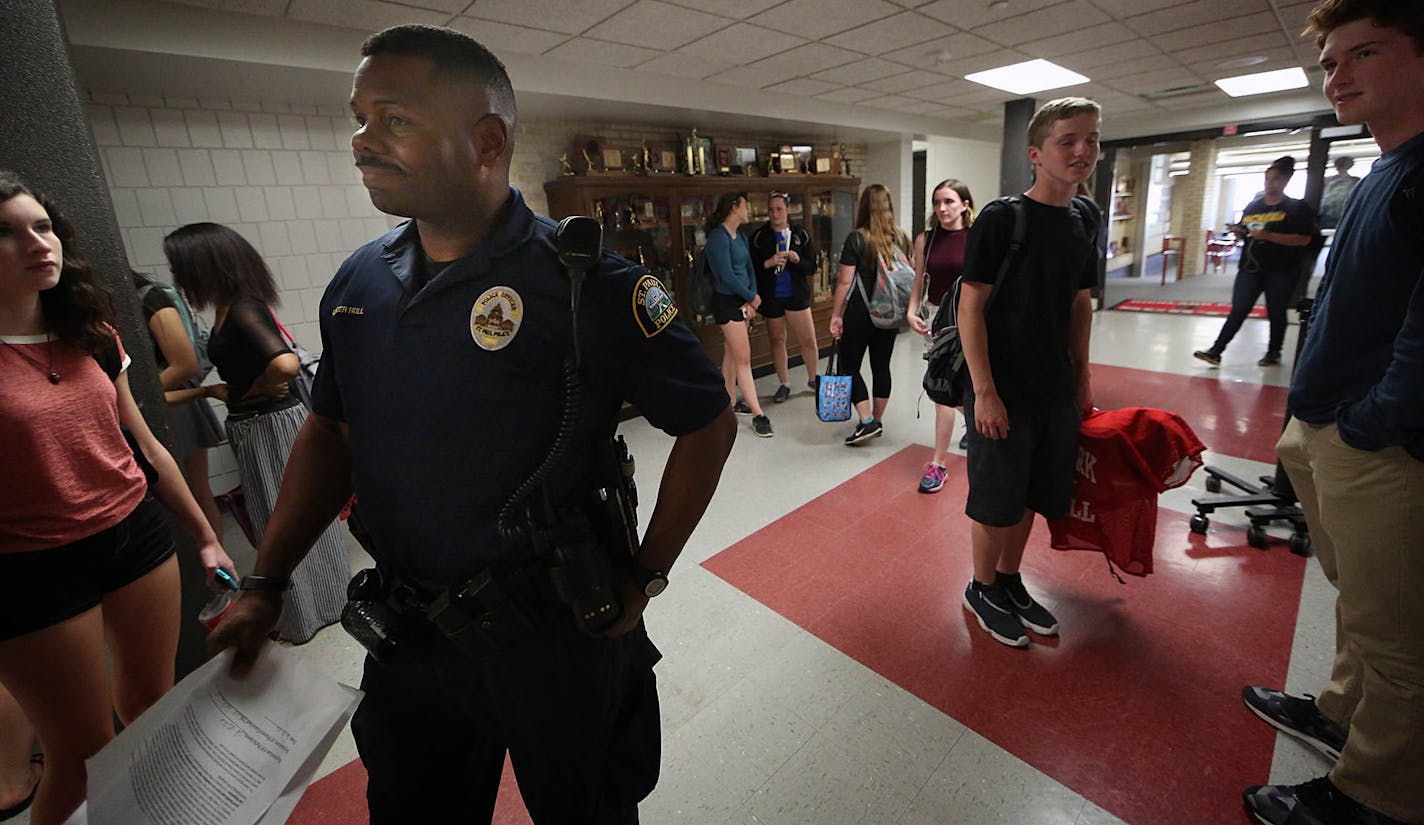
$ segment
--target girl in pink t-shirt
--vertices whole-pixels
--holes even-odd
[[[108,319],[108,297],[93,281],[90,267],[75,257],[72,228],[52,206],[9,173],[0,171],[0,454],[5,457],[0,479],[0,680],[33,725],[46,754],[45,772],[34,801],[34,823],[63,821],[85,798],[85,760],[114,736],[113,713],[129,724],[172,686],[180,616],[179,576],[167,516],[148,493],[152,492],[196,540],[210,580],[218,567],[233,568],[169,454],[151,433],[132,398],[125,370],[128,360]],[[29,731],[4,730],[0,739],[29,741]]]

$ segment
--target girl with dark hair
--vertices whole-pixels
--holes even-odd
[[[855,229],[844,240],[829,332],[840,342],[841,367],[852,376],[852,401],[861,420],[844,442],[851,447],[883,433],[882,416],[887,405],[891,389],[890,362],[898,330],[876,328],[854,280],[859,277],[866,296],[874,293],[882,260],[892,260],[897,251],[908,256],[911,248],[909,237],[895,223],[891,195],[884,185],[874,184],[863,190],[859,200]],[[874,402],[860,373],[861,362],[869,351]]]
[[[233,568],[170,455],[150,432],[130,392],[126,370],[129,360],[110,324],[107,294],[95,284],[89,266],[79,259],[72,228],[54,207],[9,173],[0,171],[0,449],[9,483],[0,499],[0,679],[34,727],[48,758],[31,814],[34,825],[61,823],[86,797],[85,761],[114,736],[113,717],[130,724],[172,685],[180,617],[180,584],[171,530],[160,500],[196,541],[210,581],[218,567]]]
[[[1228,224],[1228,228],[1245,242],[1233,291],[1231,310],[1211,348],[1194,352],[1194,357],[1213,365],[1219,365],[1225,349],[1240,329],[1264,291],[1269,325],[1268,349],[1257,363],[1263,367],[1279,365],[1287,327],[1288,306],[1302,278],[1307,276],[1303,264],[1315,258],[1306,251],[1319,233],[1316,212],[1307,202],[1285,196],[1285,189],[1294,173],[1295,159],[1284,155],[1269,166],[1264,175],[1264,191],[1247,206],[1239,223]]]
[[[747,197],[744,193],[724,193],[719,199],[714,210],[705,223],[706,244],[705,255],[713,280],[712,313],[724,336],[722,369],[728,394],[738,414],[751,414],[754,433],[761,437],[771,437],[774,433],[757,397],[751,366],[748,322],[761,302],[748,242],[737,230],[750,219]],[[740,386],[743,401],[737,402],[736,390]]]
[[[973,199],[967,186],[957,179],[947,179],[937,184],[932,193],[932,214],[927,221],[927,230],[916,238],[914,250],[914,265],[918,277],[908,305],[907,316],[911,328],[924,336],[930,333],[929,319],[933,318],[940,304],[950,298],[955,282],[963,272],[966,239],[973,214]],[[954,408],[935,404],[935,455],[926,467],[917,489],[923,493],[937,493],[943,486],[946,476],[945,462],[955,422]],[[928,310],[922,318],[920,310],[923,304]]]
[[[197,309],[214,308],[214,323],[209,339],[209,358],[227,385],[227,435],[237,461],[249,516],[259,543],[273,511],[289,455],[308,413],[297,394],[291,391],[290,382],[297,377],[301,364],[282,338],[270,305],[276,302],[277,288],[272,274],[255,248],[233,229],[213,223],[197,223],[181,227],[164,238],[164,248],[176,285]],[[280,639],[297,644],[310,640],[318,630],[339,620],[351,571],[339,529],[333,521],[293,573],[277,631]]]

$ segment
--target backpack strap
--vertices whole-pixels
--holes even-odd
[[[1021,196],[1007,196],[1000,199],[1011,207],[1013,215],[1013,228],[1008,249],[1002,260],[985,307],[986,316],[991,307],[1002,282],[1015,265],[1026,238],[1027,227],[1026,207]]]

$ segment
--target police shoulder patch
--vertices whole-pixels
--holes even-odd
[[[672,323],[678,311],[669,293],[659,279],[650,274],[644,274],[638,281],[632,293],[632,306],[634,318],[645,337],[650,338],[656,335]]]

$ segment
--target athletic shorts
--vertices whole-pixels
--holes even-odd
[[[786,311],[799,311],[808,309],[810,305],[809,299],[794,295],[783,298],[762,294],[762,299],[757,312],[767,319],[784,317]]]
[[[964,410],[968,437],[967,470],[969,489],[965,512],[974,521],[992,527],[1007,527],[1019,523],[1026,508],[1049,518],[1066,516],[1069,512],[1075,481],[1075,470],[1081,422],[1081,416],[1075,397],[1045,404],[1034,410],[1021,412],[1009,411],[1009,433],[1005,439],[991,439],[978,432],[974,424],[974,396],[969,391],[965,396]]]
[[[168,516],[152,497],[146,497],[130,514],[113,527],[70,544],[45,550],[0,554],[0,640],[14,638],[55,625],[97,606],[105,595],[138,580],[165,562],[174,552],[174,544]]]
[[[746,320],[742,312],[742,307],[746,302],[738,296],[714,292],[712,296],[711,307],[715,322],[720,325],[731,322],[738,322]]]

